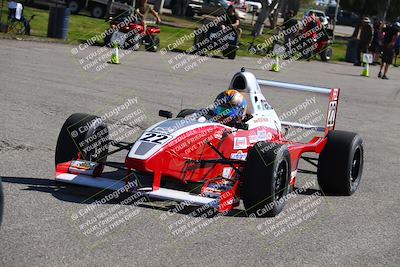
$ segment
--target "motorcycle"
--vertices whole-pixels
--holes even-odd
[[[158,35],[160,34],[160,28],[155,25],[147,25],[149,23],[139,19],[131,12],[127,15],[109,19],[110,25],[110,29],[108,30],[104,39],[104,44],[111,47],[117,42],[121,48],[128,49],[138,50],[141,45],[144,45],[146,50],[152,52],[157,52],[160,46],[160,39]]]
[[[222,55],[230,59],[235,59],[239,41],[239,36],[236,30],[230,26],[225,26],[223,27],[219,26],[215,26],[210,28],[205,32],[195,34],[194,43],[194,52],[199,55],[205,55],[205,52],[215,51],[217,50],[221,51]]]

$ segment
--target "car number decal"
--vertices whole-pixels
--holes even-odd
[[[169,136],[167,135],[159,134],[150,132],[145,132],[140,140],[141,141],[149,142],[153,143],[162,144],[169,139]]]

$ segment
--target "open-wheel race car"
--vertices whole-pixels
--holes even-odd
[[[56,170],[56,181],[63,184],[68,183],[104,189],[125,191],[142,194],[150,198],[171,200],[201,206],[205,205],[222,212],[227,212],[239,206],[241,198],[247,213],[257,216],[274,216],[280,213],[285,203],[287,194],[294,188],[298,173],[316,174],[321,191],[325,194],[342,195],[350,195],[355,192],[360,182],[363,166],[363,140],[357,133],[334,130],[340,90],[256,79],[255,75],[243,69],[234,75],[229,87],[241,93],[248,103],[248,107],[245,121],[235,127],[228,126],[214,120],[209,110],[182,110],[174,119],[169,111],[160,111],[159,115],[168,118],[145,130],[134,143],[112,142],[109,137],[106,123],[98,117],[81,113],[71,115],[64,124],[58,138],[55,156]],[[326,124],[321,126],[281,121],[260,90],[260,86],[266,86],[324,94],[329,96]],[[285,130],[292,127],[313,130],[317,133],[309,142],[290,141],[285,138]],[[124,150],[128,151],[124,163],[107,162],[107,155]],[[103,173],[104,166],[115,168],[127,174],[120,177],[112,177]],[[316,170],[299,169],[299,160],[304,160],[315,166]],[[305,156],[307,152],[317,153],[318,157]],[[111,152],[110,146],[118,147]]]

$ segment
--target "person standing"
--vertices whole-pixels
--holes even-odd
[[[227,15],[225,20],[224,23],[225,26],[230,26],[237,34],[239,39],[241,36],[242,30],[240,27],[240,20],[236,13],[235,8],[233,5],[230,5],[227,10]]]
[[[374,30],[373,37],[370,49],[373,55],[373,65],[375,65],[375,63],[378,63],[380,53],[382,52],[383,40],[383,31],[382,33],[383,25],[383,21],[378,19],[378,20],[375,21],[374,26]]]
[[[23,23],[25,32],[26,35],[30,35],[30,25],[28,19],[27,21],[23,15],[23,9],[24,9],[22,4],[17,2],[13,0],[12,0],[8,2],[9,15],[8,19],[13,20],[19,21]]]
[[[148,6],[147,0],[138,0],[136,1],[135,10],[136,13],[142,21],[145,21],[146,17],[147,19],[147,14],[150,13],[155,17],[156,21],[156,23],[160,23],[161,21],[161,19],[158,13],[149,5]]]
[[[293,10],[289,10],[287,14],[287,19],[283,26],[285,34],[284,36],[285,40],[285,44],[288,48],[289,51],[288,56],[291,56],[292,52],[292,41],[296,38],[297,34],[297,30],[298,22],[294,17],[294,12]]]
[[[400,48],[400,36],[399,34],[396,40],[395,45],[394,66],[397,67],[400,65],[397,65],[397,57],[399,56]]]
[[[360,26],[356,28],[354,36],[355,36],[358,41],[358,45],[356,62],[353,64],[356,66],[361,66],[361,62],[362,62],[361,58],[361,54],[363,53],[367,53],[371,44],[373,37],[373,32],[374,34],[373,28],[371,24],[371,19],[370,21],[369,17],[364,17],[362,22]]]
[[[394,52],[395,48],[395,43],[399,35],[400,26],[400,22],[394,22],[394,23],[387,27],[383,29],[384,34],[383,49],[382,60],[379,73],[378,72],[378,77],[384,79],[388,80],[387,74],[389,66],[389,65],[393,63]],[[382,73],[382,68],[383,70],[383,76]]]

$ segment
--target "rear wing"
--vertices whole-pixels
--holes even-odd
[[[326,136],[330,130],[334,130],[336,121],[336,116],[338,104],[340,89],[338,88],[332,88],[318,87],[296,84],[274,81],[257,79],[258,84],[261,85],[274,87],[284,89],[310,92],[329,95],[329,102],[327,110],[327,114],[325,126],[321,126],[291,122],[283,121],[281,123],[282,125],[287,126],[306,129],[313,129],[317,131],[324,132]]]

